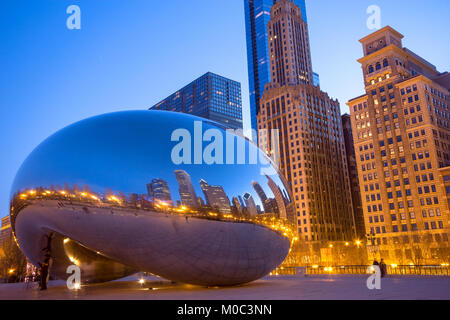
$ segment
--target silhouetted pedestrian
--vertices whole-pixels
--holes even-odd
[[[381,259],[380,262],[380,266],[381,276],[382,278],[386,276],[387,274],[387,267],[385,263],[384,264],[384,259]]]
[[[45,262],[39,265],[41,266],[40,270],[40,291],[47,290],[48,271],[48,264]]]

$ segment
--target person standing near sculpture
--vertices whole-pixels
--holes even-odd
[[[384,261],[384,259],[381,259],[380,261],[379,268],[380,266],[381,276],[383,279],[387,274],[387,267]]]
[[[41,251],[45,251],[45,256],[43,264],[39,263],[40,269],[40,291],[47,290],[47,284],[49,280],[50,275],[49,270],[51,266],[52,262],[51,251],[51,243],[53,236],[53,234],[51,234],[47,236],[47,246]]]

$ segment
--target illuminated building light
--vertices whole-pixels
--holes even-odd
[[[69,238],[65,238],[63,241],[64,244],[68,243],[70,240]]]
[[[74,264],[78,266],[80,265],[80,262],[76,259],[73,257],[69,256],[69,260]]]

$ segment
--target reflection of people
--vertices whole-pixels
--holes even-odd
[[[386,276],[387,272],[387,267],[385,263],[384,264],[384,259],[381,259],[380,262],[380,266],[381,276],[382,278]]]
[[[39,263],[40,271],[40,290],[47,290],[47,284],[49,280],[50,275],[49,270],[52,264],[51,249],[51,242],[53,235],[54,234],[49,234],[51,235],[47,235],[47,246],[43,249],[41,250],[45,252],[45,254],[43,264]]]

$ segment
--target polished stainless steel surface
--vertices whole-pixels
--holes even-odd
[[[12,188],[10,216],[14,235],[21,249],[35,266],[44,259],[44,249],[50,244],[53,258],[52,275],[64,279],[67,266],[75,264],[81,267],[83,282],[107,281],[138,271],[150,272],[174,281],[203,285],[233,285],[253,281],[267,274],[282,263],[295,240],[294,209],[289,189],[266,156],[254,144],[213,122],[183,114],[159,111],[129,111],[102,115],[78,122],[54,134],[35,149],[26,160],[18,172]]]

